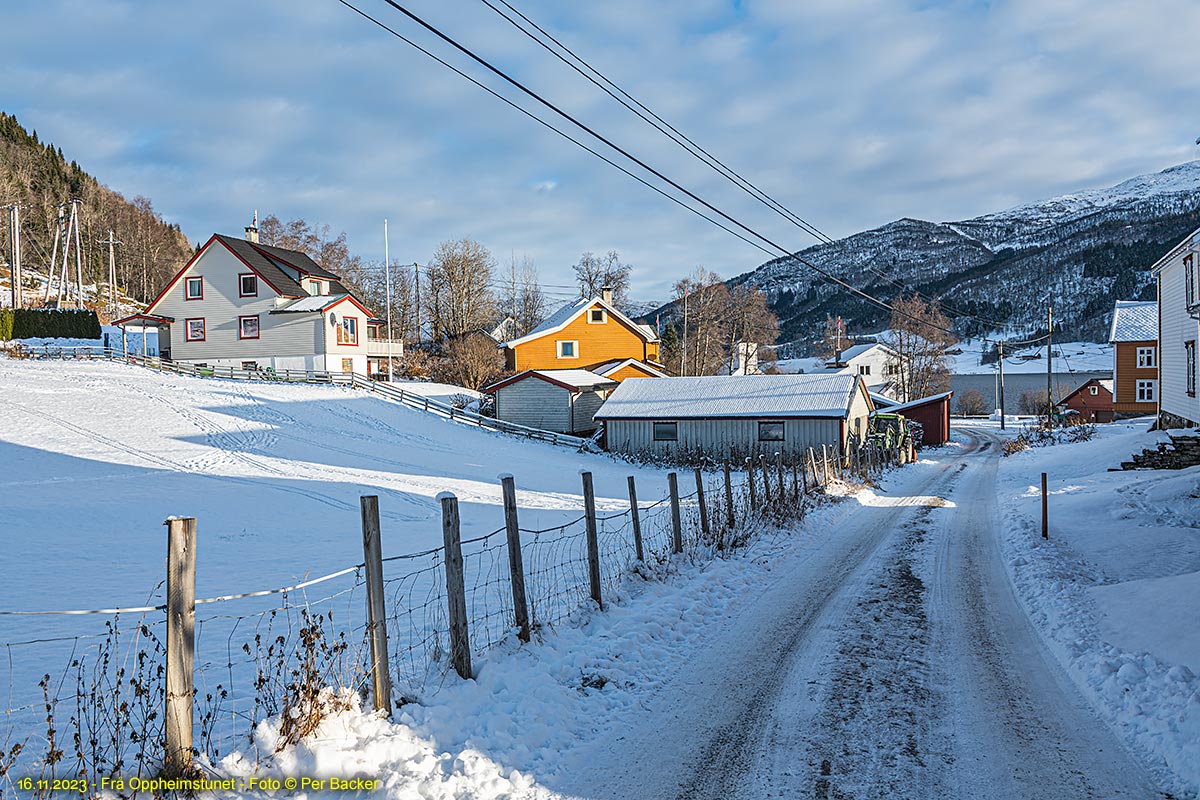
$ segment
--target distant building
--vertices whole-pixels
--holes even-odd
[[[897,376],[896,361],[899,354],[886,344],[876,342],[870,343],[856,344],[840,352],[836,359],[826,362],[826,370],[839,374],[851,374],[860,376],[871,392],[887,395],[893,395]]]
[[[645,454],[686,459],[705,457],[720,460],[757,454],[773,455],[776,451],[791,459],[801,457],[810,447],[844,449],[853,441],[861,442],[867,436],[869,417],[873,407],[862,379],[856,375],[782,375],[681,377],[624,381],[611,394],[594,417],[605,424],[605,446],[612,451],[634,455]]]
[[[1076,413],[1080,419],[1091,422],[1102,423],[1113,422],[1115,415],[1114,380],[1090,379],[1058,402],[1059,407]]]
[[[597,428],[594,415],[610,392],[619,385],[617,381],[580,368],[559,370],[527,370],[488,386],[483,391],[495,396],[495,415],[499,419],[538,429],[569,434],[589,434]]]
[[[114,322],[118,325],[147,325],[157,328],[162,358],[205,366],[223,366],[251,370],[268,368],[367,373],[378,372],[388,354],[386,338],[380,338],[384,325],[332,274],[303,253],[259,243],[257,227],[250,226],[244,239],[214,234],[160,292],[144,312]],[[403,344],[393,342],[393,356],[403,356]]]
[[[1152,267],[1158,286],[1158,424],[1164,428],[1200,426],[1200,400],[1197,396],[1198,370],[1198,344],[1200,340],[1200,267],[1197,263],[1197,254],[1200,250],[1200,229],[1185,238]]]
[[[1159,381],[1158,303],[1154,301],[1116,301],[1109,340],[1114,347],[1113,385],[1112,390],[1114,412],[1120,414],[1154,414],[1158,407]]]
[[[637,323],[627,317],[613,305],[611,291],[606,289],[601,296],[573,301],[565,305],[528,334],[503,342],[505,368],[510,371],[572,369],[590,370],[603,365],[632,359],[660,372],[664,369],[659,360],[659,337],[651,326]]]

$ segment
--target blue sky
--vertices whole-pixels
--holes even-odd
[[[382,259],[382,218],[389,217],[393,259],[424,262],[443,238],[475,237],[505,265],[511,254],[530,256],[548,284],[566,285],[579,252],[617,249],[634,267],[634,297],[663,298],[671,282],[699,264],[730,277],[763,262],[764,254],[698,219],[530,121],[330,0],[212,0],[196,3],[101,0],[17,1],[1,10],[0,105],[119,192],[146,195],[194,241],[218,232],[239,233],[253,211],[313,220],[347,232],[353,248],[367,258]],[[936,220],[960,219],[1073,190],[1101,186],[1197,157],[1200,5],[1191,0],[1159,0],[1147,5],[1096,0],[1015,0],[1011,2],[902,2],[898,0],[694,0],[575,2],[510,0],[630,92],[770,193],[832,235],[844,235],[904,216]],[[814,241],[757,205],[537,48],[477,0],[410,0],[409,7],[715,204],[797,250]],[[354,1],[461,66],[467,63],[378,0]]]

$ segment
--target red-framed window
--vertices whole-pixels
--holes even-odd
[[[193,342],[206,341],[206,327],[205,318],[190,318],[184,320],[185,332],[185,341]]]
[[[243,340],[260,338],[260,324],[258,315],[252,315],[248,316],[239,316],[239,339]]]
[[[185,300],[204,300],[204,285],[202,277],[197,276],[195,277],[187,277],[185,280]]]
[[[357,346],[358,342],[358,318],[353,316],[343,316],[338,320],[336,340],[338,345],[345,346]]]
[[[239,285],[239,297],[258,297],[258,276],[254,273],[243,273],[238,275]]]

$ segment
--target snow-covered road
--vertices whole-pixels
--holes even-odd
[[[559,795],[601,800],[650,797],[711,798],[813,797],[818,798],[1162,798],[1155,781],[1094,715],[1038,637],[1014,596],[997,548],[995,478],[998,455],[991,436],[980,430],[961,451],[932,456],[941,463],[907,471],[889,484],[888,492],[843,505],[821,519],[827,524],[820,546],[799,548],[781,560],[755,602],[721,620],[671,679],[627,716],[624,735],[599,738],[567,755],[554,789]]]

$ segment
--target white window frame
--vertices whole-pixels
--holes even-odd
[[[1140,347],[1136,348],[1136,360],[1137,368],[1154,368],[1157,366],[1156,351],[1156,347],[1150,346],[1148,347]]]
[[[1195,340],[1189,340],[1184,343],[1185,349],[1185,363],[1186,379],[1185,390],[1189,396],[1195,396],[1196,392],[1197,352],[1196,354],[1197,344]]]
[[[1143,403],[1157,402],[1157,380],[1137,380],[1135,384],[1135,392],[1136,402]]]
[[[319,296],[323,294],[323,282],[318,280],[307,280],[307,289],[311,296]]]
[[[863,376],[871,376],[871,364],[862,364],[858,366],[858,375]]]
[[[258,297],[258,276],[254,273],[241,273],[238,275],[239,285],[239,297],[243,298]],[[246,279],[252,280],[252,290],[248,292],[246,290]]]
[[[1099,392],[1099,387],[1095,385],[1089,386],[1089,392],[1091,396],[1098,396]]]
[[[556,340],[556,355],[558,359],[570,359],[577,360],[579,357],[579,344],[578,340]],[[564,345],[570,345],[572,350],[572,355],[564,355],[563,348]]]
[[[261,338],[261,323],[258,315],[245,315],[238,318],[238,336],[239,340],[256,340]],[[247,320],[254,320],[255,326],[255,332],[253,336],[246,335],[244,325]]]
[[[1185,305],[1190,308],[1196,303],[1196,272],[1194,259],[1192,254],[1189,254],[1183,259],[1185,287]]]
[[[185,342],[202,342],[206,341],[206,318],[189,318],[184,321]],[[192,322],[200,322],[199,336],[194,336],[192,332]]]
[[[587,320],[589,324],[603,324],[607,323],[608,319],[607,311],[602,308],[590,308],[587,313]],[[593,319],[593,314],[600,313],[600,319]]]
[[[678,421],[654,421],[652,424],[652,437],[654,442],[678,442]],[[659,436],[659,426],[671,426],[672,435],[668,436]]]
[[[204,300],[204,289],[203,278],[200,276],[190,276],[185,278],[185,300],[189,301]],[[191,288],[193,281],[198,282],[199,290],[199,294],[194,296],[191,293]]]

